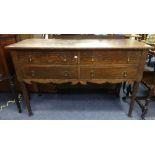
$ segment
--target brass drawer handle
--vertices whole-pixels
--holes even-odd
[[[35,71],[31,71],[32,78],[33,77],[35,77]]]
[[[78,56],[76,55],[73,57],[76,59],[78,59]]]
[[[29,62],[32,62],[32,58],[33,57],[29,56]]]
[[[127,72],[125,72],[123,73],[124,77],[127,77]]]
[[[128,55],[127,62],[130,62],[130,57]]]
[[[92,62],[92,64],[95,60],[93,56],[91,60]]]
[[[94,78],[94,71],[93,70],[89,73],[91,74],[91,78]]]
[[[65,58],[62,60],[65,62],[68,60]]]
[[[65,71],[64,76],[67,77],[68,77],[68,73],[69,72]]]

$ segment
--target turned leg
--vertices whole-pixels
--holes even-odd
[[[18,93],[17,94],[16,89],[14,83],[12,79],[9,79],[10,87],[12,94],[12,95],[15,100],[16,106],[17,104],[18,112],[21,113],[22,112],[20,102],[19,104]]]
[[[130,106],[129,110],[128,115],[130,118],[132,116],[132,112],[134,107],[136,96],[136,95],[138,91],[139,86],[139,82],[135,81],[134,81],[132,93],[131,99]]]
[[[23,93],[24,101],[26,105],[26,107],[28,111],[29,116],[33,115],[32,114],[31,106],[30,103],[28,91],[26,87],[26,84],[23,82],[20,83],[22,92]]]
[[[147,97],[146,102],[142,110],[142,112],[141,119],[145,119],[146,114],[147,114],[150,103],[150,98],[148,98]]]
[[[148,111],[150,104],[150,99],[153,94],[154,90],[154,87],[151,87],[149,91],[149,93],[147,99],[144,101],[146,101],[144,106],[142,110],[142,113],[141,118],[144,119],[145,119],[145,117]]]

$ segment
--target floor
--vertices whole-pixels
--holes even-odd
[[[100,90],[99,91],[95,90],[96,91],[88,92],[74,92],[62,93],[46,94],[42,94],[42,96],[38,96],[38,94],[31,94],[31,104],[34,116],[28,117],[26,109],[23,103],[22,106],[23,112],[20,114],[18,113],[15,105],[11,104],[7,107],[1,110],[0,111],[0,119],[3,120],[139,120],[140,118],[141,111],[138,105],[136,105],[133,113],[133,117],[131,118],[128,117],[127,114],[129,106],[129,100],[125,102],[120,98],[124,95],[123,94],[121,89],[120,97],[116,96],[116,95],[117,94],[104,92]],[[149,119],[154,120],[155,118],[155,101],[152,101],[152,105],[151,103],[150,109],[146,117],[146,119],[151,120]],[[4,93],[0,93],[0,103],[1,105],[5,104],[9,97],[9,94]]]

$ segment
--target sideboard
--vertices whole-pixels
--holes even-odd
[[[149,51],[152,47],[143,43],[139,42],[135,40],[125,39],[110,39],[92,39],[71,40],[57,39],[28,39],[5,47],[10,50],[12,58],[16,72],[18,80],[20,83],[27,109],[30,116],[32,115],[32,112],[30,104],[29,94],[25,84],[40,83],[54,83],[58,84],[63,83],[70,83],[74,85],[79,83],[83,84],[87,84],[88,82],[101,84],[104,83],[120,83],[126,81],[130,83],[133,82],[133,87],[131,100],[129,109],[128,116],[132,116],[132,112],[134,107],[136,95],[143,74],[145,62]]]

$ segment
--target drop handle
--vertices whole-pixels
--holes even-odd
[[[62,60],[65,62],[68,60],[65,58]]]
[[[130,62],[130,57],[128,55],[127,62]]]
[[[66,77],[68,77],[68,72],[66,70],[64,73],[65,78]]]
[[[93,56],[91,60],[93,63],[95,61]]]
[[[35,76],[35,71],[31,71],[32,78],[33,77]]]
[[[91,74],[91,78],[94,78],[94,71],[91,71],[90,74]]]
[[[78,56],[76,55],[73,57],[76,59],[78,59]]]
[[[29,62],[32,62],[32,58],[33,57],[29,56]]]
[[[124,77],[127,77],[127,72],[125,72],[123,73]]]

